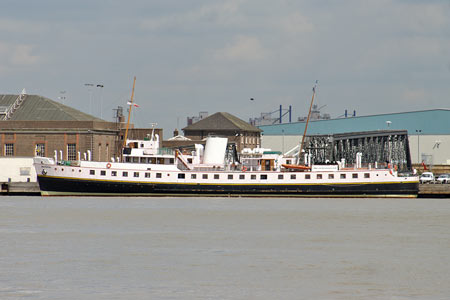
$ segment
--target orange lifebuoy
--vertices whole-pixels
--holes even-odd
[[[108,169],[111,168],[111,163],[108,162],[106,165],[106,166]]]
[[[246,172],[247,171],[247,167],[245,166],[243,166],[242,169],[243,172]]]

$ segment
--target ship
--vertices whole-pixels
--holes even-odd
[[[349,166],[343,161],[324,164],[312,164],[304,169],[289,168],[295,158],[269,149],[244,149],[240,154],[229,149],[235,149],[228,144],[227,138],[210,136],[206,140],[205,146],[198,144],[190,151],[173,150],[160,148],[159,137],[156,133],[143,140],[127,140],[122,161],[103,162],[79,160],[75,161],[58,161],[53,158],[35,157],[34,164],[42,196],[202,196],[291,197],[417,197],[419,180],[417,176],[410,174],[399,174],[395,166],[373,165],[362,165],[361,154],[357,153],[356,164]]]
[[[390,164],[386,166],[368,164],[363,166],[361,153],[356,154],[356,163],[349,167],[344,160],[331,163],[313,164],[308,153],[302,151],[316,86],[313,89],[313,95],[304,134],[300,146],[300,150],[296,156],[288,156],[276,151],[261,148],[244,149],[238,154],[235,145],[229,144],[227,138],[216,136],[209,136],[204,144],[195,144],[193,149],[160,149],[160,137],[154,133],[142,140],[127,139],[136,78],[134,79],[127,124],[120,161],[100,162],[87,160],[67,161],[44,157],[34,157],[34,164],[42,196],[208,196],[283,197],[417,197],[418,192],[419,178],[412,174],[399,174],[396,168]],[[299,163],[304,156],[304,164]]]

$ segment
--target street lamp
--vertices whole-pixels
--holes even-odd
[[[102,93],[104,85],[102,84],[97,84],[96,87],[99,88],[100,88],[100,116],[101,120],[103,118],[102,115]]]
[[[92,116],[92,89],[94,86],[94,84],[92,83],[87,83],[85,84],[84,85],[88,88],[90,103],[90,107],[89,112]]]
[[[99,84],[88,83],[84,84],[88,89],[90,101],[90,109],[89,113],[92,115],[93,111],[92,113],[93,104],[92,102],[93,100],[93,88],[100,88],[100,118],[102,118],[102,91],[104,86],[103,84]]]
[[[420,161],[420,133],[423,131],[419,129],[416,129],[415,132],[417,133],[418,143],[418,152],[417,156],[418,158],[417,162],[419,165]]]

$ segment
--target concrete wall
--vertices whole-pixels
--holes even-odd
[[[426,163],[434,165],[450,165],[450,135],[409,135],[409,143],[410,147],[411,157],[413,163],[421,163],[423,159]]]
[[[33,158],[27,157],[16,157],[10,158],[0,157],[0,182],[37,182],[37,177],[33,163]]]
[[[286,136],[278,135],[263,135],[261,138],[261,147],[264,148],[268,148],[274,151],[281,151],[283,154],[300,144],[301,139],[302,135],[284,135]]]

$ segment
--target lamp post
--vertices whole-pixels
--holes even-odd
[[[418,160],[417,162],[419,165],[420,161],[420,133],[423,131],[419,129],[416,129],[415,132],[417,133],[418,143],[418,155],[417,153]]]
[[[101,120],[103,118],[102,115],[102,93],[104,85],[102,84],[97,84],[96,87],[99,88],[100,88],[100,116]]]
[[[92,83],[85,83],[87,84],[83,84],[88,88],[90,103],[89,113],[92,115],[92,87],[94,87],[94,84]]]

